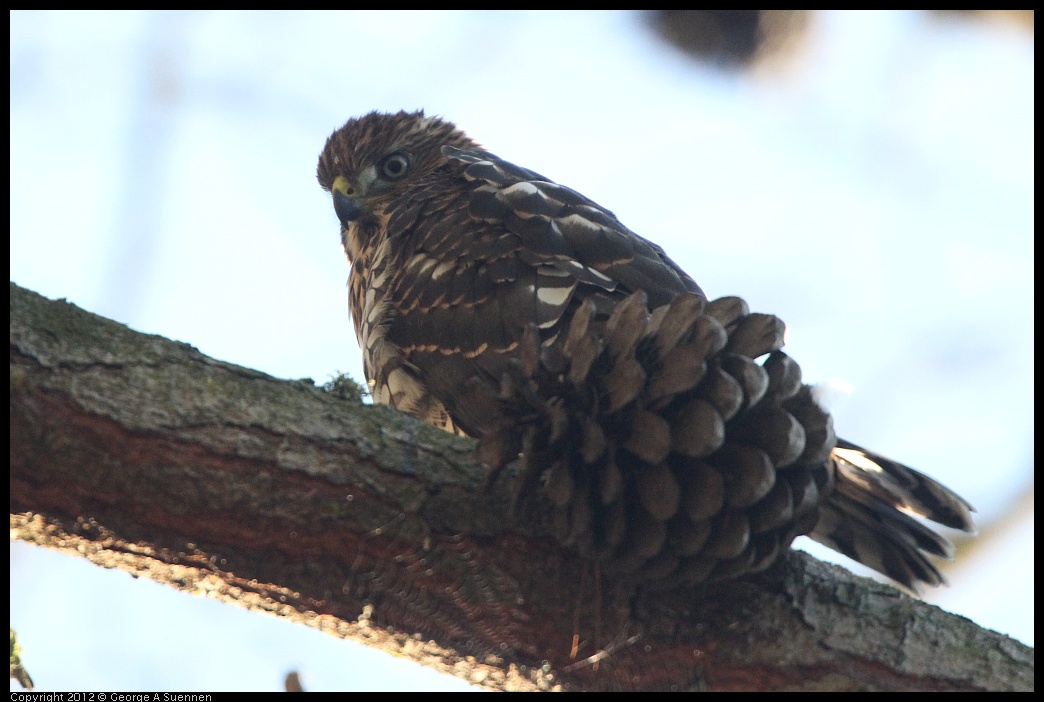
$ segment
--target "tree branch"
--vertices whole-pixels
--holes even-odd
[[[595,566],[557,547],[545,513],[510,519],[510,474],[485,488],[485,470],[472,456],[474,443],[428,427],[388,408],[361,405],[302,381],[285,381],[206,357],[188,345],[142,334],[61,301],[51,301],[11,284],[11,529],[17,538],[251,609],[262,610],[380,648],[494,689],[931,690],[1030,690],[1033,686],[1033,650],[893,590],[795,552],[766,574],[721,585],[663,593],[635,593],[621,585],[602,581]]]

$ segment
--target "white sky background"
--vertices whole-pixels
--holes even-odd
[[[564,183],[612,209],[629,227],[658,243],[712,295],[741,294],[756,310],[776,313],[789,323],[788,352],[801,363],[807,381],[841,378],[856,390],[834,414],[840,434],[928,472],[972,501],[988,526],[1033,487],[1033,36],[1004,22],[978,23],[911,12],[816,14],[806,44],[787,63],[750,74],[725,73],[690,61],[660,42],[635,14],[622,13],[19,13],[11,14],[11,279],[20,285],[149,332],[192,343],[208,355],[283,377],[325,380],[340,370],[362,379],[360,357],[348,317],[345,262],[332,206],[313,178],[324,139],[349,117],[375,109],[423,108],[459,123],[493,152]],[[300,669],[306,689],[460,689],[464,683],[351,643],[18,543],[11,543],[11,617],[39,690],[152,691],[280,690],[286,671]],[[1033,643],[1033,512],[1031,498],[1024,513],[951,572],[945,607],[1027,642]]]

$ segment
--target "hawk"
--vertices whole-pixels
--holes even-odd
[[[709,300],[695,281],[656,245],[628,229],[612,212],[569,188],[489,153],[450,121],[413,111],[355,117],[329,137],[318,161],[317,180],[331,194],[350,268],[349,287],[352,316],[373,398],[446,430],[478,438],[480,455],[494,470],[519,460],[519,503],[550,502],[558,540],[624,577],[662,586],[716,580],[766,568],[803,533],[915,590],[944,581],[930,557],[952,557],[953,546],[912,514],[949,527],[972,531],[971,505],[938,482],[900,463],[836,437],[829,414],[820,407],[795,362],[782,351],[784,324],[774,316],[754,313],[736,296]]]

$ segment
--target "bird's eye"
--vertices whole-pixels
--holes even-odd
[[[397,180],[403,177],[408,171],[410,164],[409,158],[406,154],[399,152],[395,152],[385,157],[380,164],[379,168],[382,176],[389,180]]]

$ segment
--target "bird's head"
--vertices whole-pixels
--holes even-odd
[[[386,205],[447,161],[441,150],[444,145],[466,148],[479,148],[477,144],[452,123],[436,117],[426,117],[422,111],[413,112],[383,113],[375,111],[360,117],[351,119],[329,137],[319,159],[317,175],[320,185],[332,195],[335,212],[342,226],[342,237],[349,260],[356,260],[381,227],[381,221]]]

